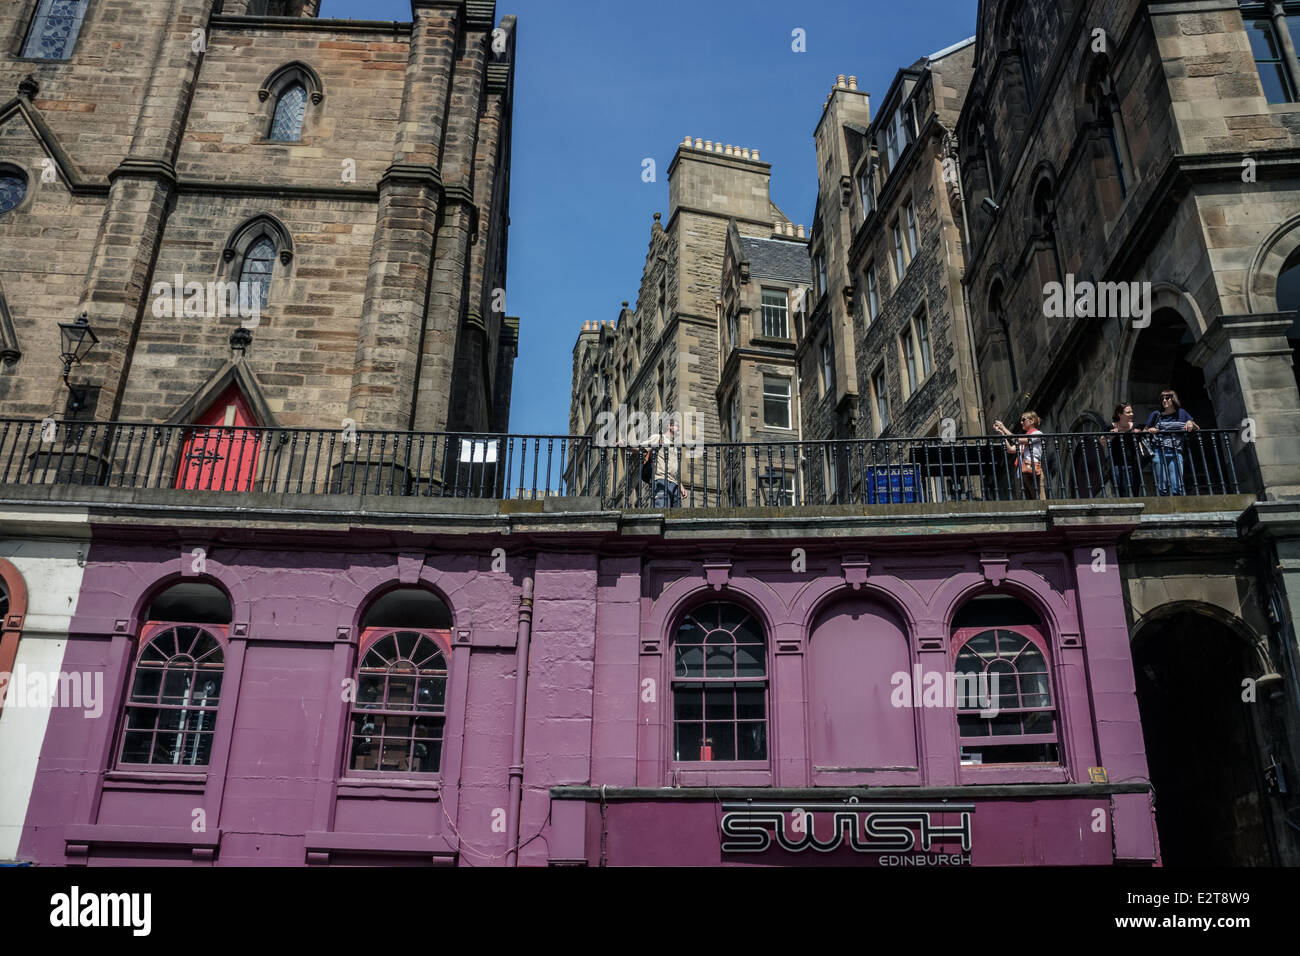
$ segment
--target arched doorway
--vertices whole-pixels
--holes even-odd
[[[1134,406],[1136,424],[1143,425],[1153,410],[1160,409],[1160,392],[1169,386],[1178,394],[1182,406],[1202,428],[1217,428],[1214,411],[1201,369],[1192,364],[1187,357],[1195,344],[1193,333],[1181,315],[1176,310],[1165,308],[1154,312],[1150,325],[1139,333],[1132,355],[1127,379],[1129,394],[1118,398],[1130,402]]]
[[[1156,817],[1163,861],[1167,866],[1234,866],[1275,864],[1266,793],[1257,760],[1258,748],[1249,703],[1242,701],[1242,679],[1247,676],[1245,643],[1224,624],[1195,610],[1183,610],[1162,616],[1139,628],[1133,646],[1136,687],[1150,775],[1155,792]]]

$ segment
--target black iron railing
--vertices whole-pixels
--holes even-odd
[[[1185,494],[1222,495],[1240,491],[1233,457],[1237,432],[1204,430],[1168,435],[1053,434],[1007,440],[998,436],[684,445],[651,448],[597,445],[591,437],[264,428],[0,419],[0,485],[68,484],[124,488],[316,495],[330,494],[518,499],[591,496],[607,508],[672,508],[783,507],[964,501],[1069,500]]]

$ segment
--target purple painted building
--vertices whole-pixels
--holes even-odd
[[[790,864],[977,865],[1156,863],[1158,854],[1116,545],[1139,521],[1140,504],[830,507],[798,512],[612,512],[575,498],[544,503],[438,500],[422,512],[408,499],[318,496],[286,508],[285,497],[133,491],[130,509],[114,508],[90,505],[91,539],[62,671],[104,674],[103,714],[55,708],[42,747],[18,856],[43,864],[317,865],[350,863],[484,865]],[[244,506],[215,530],[210,508]]]

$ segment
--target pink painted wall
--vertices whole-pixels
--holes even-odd
[[[209,865],[400,862],[501,865],[505,860],[518,612],[524,577],[536,581],[525,730],[520,864],[599,859],[599,831],[590,802],[552,799],[549,788],[566,785],[663,788],[703,785],[769,787],[1087,783],[1089,767],[1104,766],[1115,781],[1146,778],[1118,573],[1093,571],[1093,544],[1017,551],[897,548],[852,556],[809,549],[807,571],[792,572],[787,551],[746,547],[744,558],[662,544],[640,555],[603,556],[555,537],[557,549],[510,555],[505,573],[491,571],[490,549],[511,542],[465,539],[456,556],[352,541],[347,551],[306,541],[276,549],[207,545],[206,577],[230,593],[234,610],[223,697],[210,767],[183,774],[109,771],[142,608],[161,585],[189,575],[192,547],[97,540],[91,548],[64,670],[103,671],[109,698],[101,718],[56,709],[45,740],[20,855],[42,864],[150,862]],[[1040,612],[1048,638],[1063,752],[1060,767],[962,767],[953,712],[940,708],[884,709],[893,670],[950,670],[950,620],[965,599],[993,590],[1017,596]],[[372,598],[399,584],[425,586],[442,595],[454,615],[446,736],[439,782],[355,780],[342,773],[348,711],[338,690],[354,672],[360,615]],[[678,615],[698,601],[738,600],[761,619],[769,645],[768,762],[723,768],[672,762],[671,639]],[[1147,796],[1117,798],[1106,810],[1124,839],[1116,848],[1077,834],[1082,802],[1046,794],[1041,800],[980,806],[983,845],[976,863],[1152,861],[1157,857]],[[642,800],[609,806],[610,863],[709,862],[719,836],[708,802]]]

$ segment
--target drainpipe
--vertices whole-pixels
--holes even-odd
[[[509,804],[507,822],[508,850],[506,860],[506,867],[517,867],[522,794],[526,695],[533,605],[534,583],[532,577],[524,577],[523,592],[520,599],[516,657],[516,678],[511,762],[509,769]]]
[[[1284,3],[1279,0],[1272,0],[1269,4],[1270,17],[1272,21],[1276,38],[1282,49],[1283,55],[1283,61],[1295,95],[1300,95],[1300,63],[1297,59],[1297,52],[1289,31],[1286,19]]]
[[[982,391],[982,378],[977,356],[977,349],[974,331],[974,316],[971,310],[966,279],[966,262],[972,251],[969,224],[969,216],[962,178],[962,170],[958,168],[955,182],[961,212],[963,241],[962,262],[962,282],[961,286],[962,302],[976,398],[977,412],[977,422],[982,432],[986,430]],[[939,128],[944,130],[946,139],[950,136],[953,147],[950,152],[945,146],[944,152],[954,154],[953,159],[959,159],[959,150],[955,147],[958,141],[954,130],[949,129],[941,123],[938,123]]]

